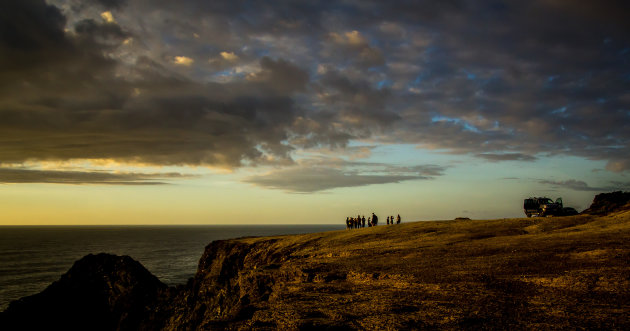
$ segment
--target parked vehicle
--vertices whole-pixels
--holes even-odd
[[[573,208],[569,207],[564,207],[563,204],[562,198],[557,198],[555,202],[551,199],[546,197],[531,197],[524,200],[524,211],[527,217],[530,217],[534,215],[541,217],[550,216],[566,216],[575,215],[579,213]]]

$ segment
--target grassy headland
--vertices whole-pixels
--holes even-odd
[[[268,289],[268,298],[256,302],[252,315],[248,317],[247,325],[294,327],[324,326],[369,329],[403,329],[428,327],[451,328],[592,328],[619,329],[630,326],[630,210],[607,216],[582,215],[567,217],[491,220],[420,222],[389,226],[275,238],[247,238],[238,240],[254,246],[251,255],[272,253],[274,257],[267,265],[244,265],[242,273],[251,273],[250,277],[298,274],[303,276],[272,284]],[[265,253],[254,247],[264,247]]]

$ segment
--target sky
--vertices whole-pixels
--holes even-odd
[[[630,189],[630,3],[620,0],[444,1],[346,0],[342,1],[68,0],[0,1],[0,225],[113,224],[261,224],[342,223],[350,215],[402,215],[403,222],[468,217],[475,219],[523,217],[522,200],[530,196],[562,197],[566,206],[585,210],[597,193]]]

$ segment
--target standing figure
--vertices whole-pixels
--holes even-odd
[[[371,217],[368,217],[367,223],[368,221],[368,227],[372,227],[372,224]]]
[[[391,224],[390,223],[390,218],[388,215],[386,222],[387,225]]]
[[[401,222],[401,217],[398,213],[397,217],[397,221],[396,224],[400,224]]]
[[[372,226],[377,226],[378,222],[378,216],[373,213],[372,214]]]
[[[362,226],[360,227],[364,228],[366,223],[366,221],[365,216],[362,216],[361,222],[362,220]]]

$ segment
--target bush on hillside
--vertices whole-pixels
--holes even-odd
[[[596,195],[590,207],[582,212],[583,214],[600,215],[604,215],[608,214],[612,212],[623,210],[630,209],[630,192],[615,191],[617,192],[603,193]]]

